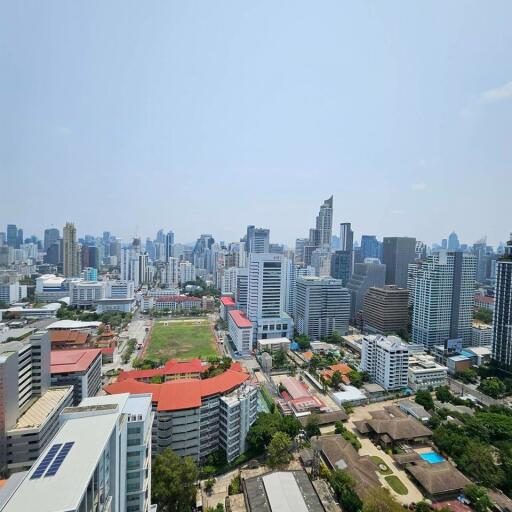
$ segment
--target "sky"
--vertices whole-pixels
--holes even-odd
[[[1,2],[0,8],[0,232],[8,222],[23,227],[26,236],[74,220],[80,235],[108,230],[123,238],[155,236],[157,229],[174,230],[177,241],[192,242],[201,233],[212,233],[217,240],[237,241],[249,224],[270,228],[271,241],[293,245],[295,238],[306,236],[324,199],[334,194],[334,234],[340,222],[352,222],[355,233],[382,236],[412,236],[432,244],[456,230],[462,242],[472,243],[486,234],[490,243],[506,240],[512,229],[511,199],[512,168],[512,1],[441,1],[227,1],[27,1]]]

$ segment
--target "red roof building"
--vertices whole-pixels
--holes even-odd
[[[227,322],[228,320],[228,313],[232,310],[236,309],[236,304],[233,298],[229,296],[224,296],[220,297],[220,315],[223,320]]]
[[[101,349],[92,349],[78,350],[51,350],[51,374],[67,373],[74,372],[85,372],[93,363],[97,357],[101,357]]]
[[[224,297],[220,297],[220,303],[226,307],[237,307],[233,298],[229,296],[222,296]]]
[[[138,370],[127,371],[121,372],[118,377],[118,381],[122,381],[127,379],[131,379],[148,382],[154,377],[161,377],[165,380],[183,379],[187,378],[192,379],[198,379],[209,369],[209,364],[203,362],[199,359],[192,359],[187,361],[169,360],[163,367],[154,369]]]

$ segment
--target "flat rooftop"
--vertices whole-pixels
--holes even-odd
[[[107,444],[119,418],[119,413],[117,407],[113,412],[84,417],[74,417],[67,420],[33,466],[27,473],[14,494],[8,500],[2,512],[12,512],[29,511],[48,512],[76,510],[79,506],[88,484],[101,455]],[[46,455],[55,444],[63,444],[73,443],[68,453],[57,472],[52,476],[45,475],[34,479],[30,478]]]
[[[29,429],[35,429],[40,427],[53,413],[72,392],[72,386],[63,386],[49,389],[30,406],[20,417],[15,427],[8,431],[13,433],[20,430]]]
[[[0,332],[0,352],[11,351],[17,350],[17,347],[21,347],[20,342],[26,338],[36,330],[33,328],[13,328],[4,332]]]

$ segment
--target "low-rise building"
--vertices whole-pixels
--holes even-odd
[[[494,326],[478,322],[473,322],[472,329],[472,347],[478,347],[491,346],[493,338],[493,327]]]
[[[102,281],[94,281],[72,280],[69,286],[70,306],[81,308],[90,308],[96,305],[97,302],[105,298],[106,283]]]
[[[265,339],[257,341],[257,349],[262,352],[264,351],[272,353],[279,350],[284,350],[286,351],[290,349],[290,345],[291,343],[290,339],[286,338],[273,338],[271,339]]]
[[[77,405],[84,399],[88,397],[95,396],[101,388],[101,368],[102,358],[100,349],[90,349],[80,350],[51,350],[51,383],[55,386],[67,386],[72,385],[74,388],[74,404]]]
[[[424,407],[410,400],[404,400],[399,403],[399,406],[402,411],[420,421],[425,424],[431,417]]]
[[[224,321],[228,321],[228,312],[236,309],[236,304],[234,300],[231,296],[224,296],[220,297],[220,316]]]
[[[436,389],[438,387],[446,385],[448,368],[437,363],[436,364],[434,357],[425,355],[412,356],[409,361],[408,378],[409,386],[416,392],[420,390]]]
[[[228,328],[230,337],[238,352],[245,355],[250,353],[252,349],[253,331],[254,329],[253,324],[241,310],[231,310],[228,314]]]
[[[209,364],[196,358],[187,361],[171,360],[167,361],[163,367],[152,369],[124,371],[118,375],[118,382],[130,379],[150,383],[155,377],[159,377],[163,382],[171,380],[186,379],[200,379],[209,370]]]
[[[20,285],[19,283],[9,284],[4,284],[0,283],[0,302],[9,305],[14,304],[21,301],[27,297],[27,285]]]
[[[188,312],[201,309],[201,299],[196,297],[184,295],[163,295],[158,297],[146,296],[143,297],[141,306],[143,311],[146,312],[155,309],[163,311],[167,310],[171,312]]]
[[[37,278],[36,279],[35,299],[39,302],[57,302],[64,298],[69,296],[69,283],[67,279],[63,277],[58,277],[53,274],[44,274]]]

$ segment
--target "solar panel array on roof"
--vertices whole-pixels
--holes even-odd
[[[74,442],[66,442],[60,451],[51,464],[48,470],[45,475],[45,477],[54,476],[57,472],[61,465],[64,460],[74,444]]]
[[[39,465],[30,478],[31,479],[37,479],[41,477],[44,473],[52,461],[62,445],[61,443],[57,443],[52,446],[43,459]]]

